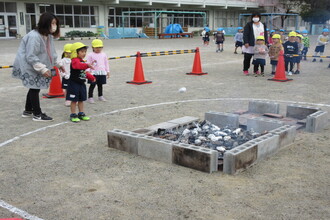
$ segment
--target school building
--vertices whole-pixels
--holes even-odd
[[[50,11],[57,15],[60,21],[61,29],[61,35],[64,36],[66,32],[74,30],[97,32],[101,27],[106,35],[110,29],[123,27],[134,28],[142,32],[147,28],[157,28],[157,32],[162,32],[167,25],[173,23],[177,23],[184,27],[185,31],[190,32],[201,29],[206,25],[213,29],[220,27],[233,27],[242,26],[249,20],[249,16],[239,16],[245,14],[257,11],[264,13],[283,13],[284,9],[279,4],[279,0],[109,0],[105,1],[101,0],[63,0],[51,1],[7,0],[5,1],[0,1],[0,38],[14,38],[18,36],[23,36],[30,31],[36,26],[40,14],[46,11]],[[281,29],[281,16],[275,14],[271,17],[262,20],[271,24],[273,28]],[[297,21],[301,23],[297,18],[289,16],[285,22],[285,27],[294,27]],[[159,11],[163,13],[156,13]]]

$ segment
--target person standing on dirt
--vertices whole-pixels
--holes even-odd
[[[45,12],[40,16],[38,24],[36,28],[23,37],[18,50],[13,66],[12,76],[15,78],[21,79],[24,86],[29,89],[26,98],[25,109],[23,112],[22,117],[31,117],[35,121],[53,121],[53,119],[41,111],[39,96],[40,89],[48,89],[51,79],[56,74],[54,66],[58,66],[61,70],[65,71],[63,67],[57,62],[57,56],[53,40],[54,37],[59,37],[60,33],[59,20],[55,15],[49,12]]]
[[[252,58],[254,53],[254,47],[258,36],[263,36],[265,40],[265,45],[268,45],[268,35],[266,29],[266,25],[261,22],[261,14],[258,12],[254,12],[256,13],[252,13],[251,20],[251,21],[246,24],[244,28],[243,37],[244,47],[242,48],[244,55],[243,67],[243,71],[244,75],[249,75],[248,71],[250,67]]]

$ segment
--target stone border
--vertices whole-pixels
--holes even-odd
[[[137,129],[132,132],[116,129],[108,131],[108,146],[117,149],[159,161],[179,165],[209,173],[214,172],[218,170],[218,152],[207,148],[166,140],[151,136],[157,132],[159,128],[164,129],[173,129],[188,128],[195,122],[199,121],[198,118],[190,116],[179,118],[144,128]],[[223,162],[223,172],[227,174],[234,174],[241,171],[274,154],[281,148],[294,143],[297,131],[297,126],[285,125],[280,121],[269,119],[255,117],[247,120],[247,129],[261,133],[268,130],[268,133],[225,152]],[[287,110],[287,116],[301,120],[306,118],[306,131],[311,132],[316,132],[324,128],[328,123],[328,113],[312,107],[306,107],[298,105],[288,105]],[[221,127],[228,126],[235,128],[239,127],[239,115],[236,114],[210,111],[205,114],[205,119],[216,125]],[[251,101],[249,104],[249,112],[268,113],[278,114],[279,106],[277,103],[257,101]]]

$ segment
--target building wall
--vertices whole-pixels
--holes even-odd
[[[82,2],[77,2],[69,3],[65,0],[60,0],[55,3],[50,3],[21,0],[16,1],[8,0],[6,2],[16,2],[17,8],[16,17],[17,15],[17,33],[23,36],[34,27],[42,11],[51,10],[60,18],[62,24],[61,31],[63,37],[66,32],[74,30],[91,31],[96,33],[98,26],[105,26],[106,34],[109,28],[122,26],[121,12],[130,10],[134,11],[159,10],[192,11],[207,12],[207,24],[212,30],[221,27],[237,27],[239,24],[239,13],[248,13],[256,9],[259,5],[263,6],[257,10],[264,12],[273,12],[279,0],[238,0],[234,1],[218,0],[210,0],[206,1],[202,0],[144,0],[129,1],[113,0],[110,4],[105,1],[85,0]],[[202,29],[204,25],[201,18],[193,14],[176,14],[172,15],[168,14],[163,14],[160,19],[161,21],[157,26],[161,24],[163,29],[171,22],[178,23],[188,27],[189,32]],[[125,27],[137,27],[141,32],[144,27],[154,24],[154,14],[131,14],[125,17]],[[286,21],[288,26],[294,24],[296,20],[289,19]],[[273,23],[278,26],[280,19],[276,18]],[[5,2],[1,0],[0,4]],[[0,15],[4,13],[0,11]]]

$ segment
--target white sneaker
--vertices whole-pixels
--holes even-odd
[[[289,70],[288,75],[291,76],[292,74],[291,70],[290,72]]]
[[[87,100],[90,104],[94,104],[95,102],[93,98],[88,98],[88,100]]]
[[[106,101],[106,99],[102,96],[101,96],[97,98],[99,99],[97,100],[102,101]]]

